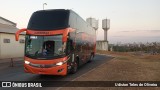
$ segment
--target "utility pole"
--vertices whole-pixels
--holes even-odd
[[[47,3],[43,3],[43,9],[44,11],[44,6],[48,4]]]

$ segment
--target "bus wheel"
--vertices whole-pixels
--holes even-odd
[[[73,74],[77,72],[78,68],[78,62],[76,61],[73,66],[70,73]]]

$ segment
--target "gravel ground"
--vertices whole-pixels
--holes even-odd
[[[98,53],[109,55],[116,57],[108,62],[107,62],[93,70],[87,73],[76,79],[74,80],[77,81],[160,81],[160,55],[152,55],[144,54],[126,53],[108,52],[99,51]],[[62,88],[58,88],[61,90],[160,90],[160,88],[156,87],[118,87],[64,87]]]

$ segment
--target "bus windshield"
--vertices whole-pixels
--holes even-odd
[[[62,35],[48,36],[36,36],[26,35],[26,39],[25,52],[25,56],[30,57],[28,58],[41,59],[52,59],[56,57],[61,57],[65,55],[66,42],[65,44],[65,42],[62,42]]]

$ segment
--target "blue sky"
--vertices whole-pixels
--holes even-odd
[[[125,43],[130,42],[145,42],[160,41],[160,0],[1,0],[0,7],[0,16],[1,16],[10,20],[17,23],[18,24],[17,26],[18,28],[22,28],[27,27],[27,24],[30,17],[33,12],[37,10],[41,10],[43,7],[42,3],[46,2],[47,4],[44,9],[60,9],[58,8],[72,9],[76,12],[84,19],[88,17],[93,17],[99,19],[99,28],[97,38],[99,40],[103,40],[103,31],[101,28],[101,20],[107,17],[111,20],[110,29],[108,33],[108,38],[110,43],[123,42]]]

